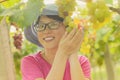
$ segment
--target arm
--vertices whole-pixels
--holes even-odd
[[[67,59],[67,57],[68,56],[62,55],[59,51],[55,57],[52,67],[46,79],[47,80],[63,80],[64,73]],[[41,78],[37,78],[39,79],[35,79],[38,80],[45,80]]]
[[[86,78],[83,72],[82,68],[78,59],[78,55],[76,54],[72,54],[69,59],[70,63],[71,76],[72,80],[91,80],[88,78]],[[85,66],[89,66],[91,65],[87,65]],[[89,71],[91,70],[87,70]],[[89,73],[90,73],[91,72],[89,72]]]
[[[69,55],[73,55],[72,54],[77,52],[78,51],[81,44],[82,39],[83,35],[84,34],[80,34],[83,32],[81,28],[78,30],[76,28],[72,30],[69,34],[67,33],[64,35],[60,42],[58,50],[55,57],[55,60],[54,60],[52,68],[46,79],[47,80],[63,80],[64,73],[66,64],[67,58],[71,56]],[[75,58],[72,59],[74,60],[76,61],[76,64],[78,67],[77,69],[72,69],[74,70],[78,70],[79,69],[80,71],[81,67],[80,69],[78,65],[79,63],[79,61],[77,60],[74,59],[76,59],[78,58],[73,59]],[[77,78],[73,80],[79,80]],[[81,78],[83,78],[82,76]]]
[[[67,59],[68,57],[64,55],[62,55],[62,54],[58,52],[58,53],[55,58],[51,69],[46,79],[47,80],[63,80],[64,73]]]

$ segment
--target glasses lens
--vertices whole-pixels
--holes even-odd
[[[59,22],[55,21],[56,22],[52,22],[48,24],[48,27],[51,29],[57,29],[59,26]]]
[[[39,32],[39,31],[43,31],[45,27],[45,24],[41,23],[39,25],[35,26],[35,30]]]

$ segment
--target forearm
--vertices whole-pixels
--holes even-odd
[[[79,62],[77,52],[76,54],[72,54],[69,59],[70,63],[71,76],[72,80],[85,80],[85,79],[81,66]]]
[[[58,52],[55,57],[52,67],[46,79],[47,80],[63,80],[64,73],[67,59],[68,57]]]

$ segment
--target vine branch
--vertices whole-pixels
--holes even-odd
[[[120,8],[109,7],[109,9],[113,11],[114,12],[118,12],[116,13],[120,14]]]
[[[0,0],[0,3],[2,3],[6,1],[9,1],[7,0]]]

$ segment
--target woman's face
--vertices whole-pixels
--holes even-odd
[[[45,30],[41,31],[39,31],[37,32],[38,36],[38,38],[40,42],[43,46],[45,48],[57,48],[59,44],[60,40],[64,34],[66,30],[64,25],[61,23],[60,22],[57,26],[59,27],[56,29],[51,30],[50,28],[49,30],[48,25]],[[54,22],[56,21],[52,19],[47,17],[48,16],[41,16],[41,17],[39,22],[43,24],[52,23],[50,22]]]

